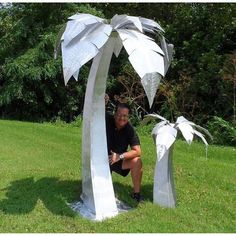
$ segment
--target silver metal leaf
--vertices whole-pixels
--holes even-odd
[[[62,56],[63,64],[63,71],[65,84],[67,84],[67,83],[71,77],[73,75],[87,62],[95,56],[99,51],[96,46],[95,46],[91,43],[87,41],[81,41],[83,42],[79,42],[79,48],[77,44],[74,44],[69,47],[65,47],[63,41],[61,44],[62,52],[63,58]]]
[[[86,26],[85,24],[78,21],[72,20],[73,21],[69,21],[67,24],[65,31],[63,35],[62,40],[64,40],[64,43],[66,47],[71,41],[73,39],[77,36],[84,30],[85,30]],[[94,23],[96,23],[95,21]]]
[[[70,42],[66,44],[64,41],[66,37],[66,31],[64,34],[64,39],[61,44],[63,56],[63,69],[65,84],[66,84],[73,74],[76,80],[78,76],[76,72],[78,72],[81,66],[82,66],[90,60],[96,56],[100,49],[107,41],[112,30],[111,26],[99,22],[97,23],[86,26],[85,24],[85,29],[83,30],[76,36],[72,33],[70,36]]]
[[[169,67],[170,66],[173,55],[174,47],[172,44],[167,44],[164,36],[161,36],[160,39],[161,47],[163,51],[165,56],[164,57],[165,70],[164,74],[166,74]]]
[[[175,142],[177,134],[177,130],[169,125],[163,125],[157,130],[156,139],[156,143],[155,141],[158,150],[161,147],[162,152],[159,152],[158,159],[161,160],[161,159],[165,154],[165,153],[172,145]],[[164,150],[163,148],[164,146]]]
[[[118,57],[123,47],[123,44],[121,38],[117,35],[116,39],[115,40],[114,50],[113,50],[116,57]]]
[[[75,14],[69,17],[68,19],[71,20],[77,20],[86,22],[86,24],[89,24],[92,19],[96,19],[98,23],[99,22],[103,22],[106,23],[106,20],[102,18],[89,14],[83,13],[78,13],[76,14]]]
[[[105,24],[106,20],[89,14],[75,14],[69,18],[66,29],[61,38],[62,40],[61,46],[63,55],[63,67],[65,83],[73,76],[77,80],[80,67],[98,54],[100,48],[107,42],[112,30],[116,30],[118,33],[113,51],[116,56],[118,56],[122,48],[122,42],[129,56],[129,60],[135,70],[141,78],[141,82],[147,95],[150,107],[152,105],[161,77],[164,76],[169,66],[171,54],[171,47],[165,43],[163,47],[165,52],[155,43],[153,39],[143,34],[142,31],[153,32],[159,32],[159,38],[164,31],[160,25],[156,22],[142,17],[138,17],[123,15],[115,15],[111,20],[111,25]]]
[[[156,22],[150,19],[145,18],[141,17],[139,17],[140,20],[144,29],[149,29],[153,31],[158,30],[156,31],[160,31],[164,33],[165,32],[163,28]]]
[[[162,77],[161,76],[161,75],[156,72],[152,73],[145,74],[141,80],[142,85],[144,89],[148,99],[149,105],[151,107],[153,103],[157,89],[160,83]]]
[[[63,35],[66,28],[66,24],[64,24],[60,30],[57,36],[56,42],[54,48],[54,59],[56,59],[58,54],[59,48],[60,48],[62,35]]]
[[[88,14],[76,14],[68,18],[69,20],[65,31],[62,37],[62,40],[64,40],[65,46],[73,39],[84,31],[87,32],[88,32],[90,27],[92,27],[98,23],[99,23],[103,24],[105,20],[101,18]]]
[[[132,25],[141,32],[143,32],[143,30],[141,22],[139,18],[139,17],[130,16],[126,15],[115,15],[111,20],[111,25],[112,25],[114,29],[128,28],[132,27]]]
[[[78,77],[80,69],[79,71],[79,69],[73,74],[73,78],[74,77],[76,81],[78,81]]]
[[[160,47],[149,37],[144,35],[143,34],[133,30],[118,29],[117,31],[129,56],[129,60],[135,70],[141,78],[141,82],[147,95],[150,107],[151,107],[161,78],[164,74],[164,54]]]
[[[134,30],[130,30],[120,29],[116,31],[118,31],[119,35],[122,40],[127,52],[129,55],[132,54],[133,51],[139,48],[142,48],[148,51],[149,50],[151,50],[156,52],[164,56],[164,53],[162,49],[155,43],[153,39],[145,35]]]
[[[194,134],[195,134],[200,137],[205,144],[207,147],[208,145],[208,143],[204,137],[202,133],[201,133],[196,130],[194,130]]]
[[[149,118],[150,116],[151,119],[149,120],[154,119],[160,119],[164,121],[168,121],[169,122],[168,120],[163,117],[159,115],[154,113],[155,114],[149,114],[144,116],[146,119],[146,117]]]

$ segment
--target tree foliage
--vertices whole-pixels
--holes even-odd
[[[89,65],[83,68],[78,82],[72,81],[65,87],[63,81],[61,58],[53,60],[53,50],[58,32],[65,23],[68,17],[78,12],[89,13],[102,17],[109,18],[116,14],[138,15],[153,19],[160,23],[166,31],[165,36],[175,47],[175,53],[173,62],[165,79],[158,90],[153,107],[149,109],[147,101],[143,94],[142,88],[136,89],[139,85],[138,76],[134,71],[128,61],[125,51],[121,51],[121,57],[112,59],[107,87],[107,91],[112,100],[125,96],[135,108],[142,107],[142,112],[157,112],[169,119],[174,120],[181,114],[189,119],[199,123],[204,123],[213,116],[218,116],[231,121],[235,114],[235,79],[226,79],[235,77],[227,68],[235,68],[235,61],[230,60],[235,54],[236,23],[235,14],[236,5],[228,3],[221,4],[179,3],[98,3],[94,4],[58,3],[13,3],[15,4],[0,7],[0,113],[2,117],[32,120],[50,120],[59,117],[67,121],[73,120],[75,116],[82,112],[84,96],[89,69]],[[130,85],[133,89],[129,90]]]
[[[60,57],[56,60],[53,58],[54,46],[59,30],[67,20],[68,17],[77,12],[86,12],[102,16],[101,13],[92,8],[88,5],[68,4],[13,4],[11,7],[0,9],[1,34],[0,41],[1,46],[0,51],[1,74],[0,81],[0,97],[1,115],[4,117],[11,117],[19,119],[36,120],[45,120],[56,119],[58,116],[63,119],[68,121],[73,119],[82,109],[86,78],[88,71],[88,67],[83,69],[80,74],[80,82],[76,84],[73,80],[68,86],[64,86]]]

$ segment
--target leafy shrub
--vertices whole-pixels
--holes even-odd
[[[78,127],[78,128],[82,126],[82,115],[78,115],[75,119],[75,120],[70,123],[73,127]]]
[[[51,124],[59,127],[65,127],[69,125],[64,121],[58,116],[58,118],[57,116],[55,120],[51,122]]]
[[[153,129],[156,124],[156,123],[154,120],[150,122],[147,124],[145,124],[141,122],[140,123],[137,127],[136,126],[138,134],[143,135],[151,135],[151,133]]]
[[[212,120],[211,120],[207,123],[209,132],[212,134],[213,138],[213,142],[216,144],[226,145],[230,145],[235,146],[236,144],[236,129],[234,125],[228,121],[216,116],[214,116]]]

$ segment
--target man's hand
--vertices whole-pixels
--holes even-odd
[[[119,156],[120,155],[116,153],[112,151],[111,150],[111,155],[109,155],[109,163],[110,165],[114,164],[114,163],[119,161],[120,160]]]

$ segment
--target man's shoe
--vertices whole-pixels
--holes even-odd
[[[144,198],[140,195],[139,191],[138,193],[131,193],[131,198],[132,198],[138,202],[139,203],[143,202],[144,200]]]

